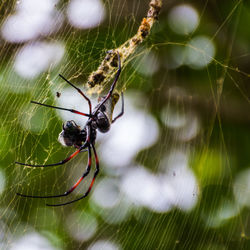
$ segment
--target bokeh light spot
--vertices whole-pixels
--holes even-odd
[[[21,76],[25,78],[33,78],[40,74],[46,70],[50,67],[52,68],[56,66],[61,60],[64,54],[64,46],[58,43],[36,42],[31,44],[27,44],[18,51],[15,59],[14,68],[17,73]]]
[[[152,145],[157,141],[159,133],[159,128],[157,123],[155,119],[149,114],[143,111],[138,109],[135,104],[137,102],[143,102],[143,97],[138,96],[134,93],[129,95],[128,91],[125,96],[125,115],[118,120],[113,124],[112,123],[112,128],[108,134],[102,136],[102,142],[100,151],[103,159],[108,167],[124,167],[131,162],[133,158],[139,151],[148,147]]]
[[[169,25],[172,30],[177,33],[182,35],[186,35],[194,31],[197,27],[199,23],[199,17],[198,13],[192,6],[183,4],[173,8],[170,12],[168,18]]]
[[[119,195],[120,191],[119,191],[117,182],[116,181],[111,179],[112,178],[106,178],[97,184],[99,185],[97,185],[93,194],[93,198],[95,202],[96,203],[100,206],[104,208],[111,208],[115,206],[116,206],[120,199]]]
[[[61,97],[56,99],[57,104],[56,106],[71,108],[81,111],[81,112],[88,113],[89,109],[88,104],[86,101],[74,88],[70,87],[67,87],[62,89]],[[56,111],[64,121],[75,120],[76,124],[82,127],[84,126],[87,120],[87,117],[84,117],[80,115],[71,113],[72,112],[67,112],[59,110]],[[85,89],[81,87],[82,91],[85,93]],[[62,83],[67,86],[65,82]],[[75,84],[73,80],[72,82],[76,85],[78,84]]]
[[[74,26],[83,29],[93,28],[97,26],[104,20],[106,11],[105,12],[105,8],[103,4],[100,0],[72,0],[69,5],[67,11],[68,18],[70,23]]]
[[[113,242],[106,240],[100,240],[94,243],[86,249],[89,250],[118,250],[121,248],[118,245]]]
[[[52,32],[58,28],[62,22],[62,17],[60,13],[55,9],[55,5],[57,2],[57,0],[45,0],[41,1],[37,0],[24,0],[17,2],[16,11],[13,15],[8,16],[4,22],[1,28],[1,32],[4,39],[10,42],[19,43],[28,41],[36,38],[41,35],[46,35]]]
[[[204,36],[197,36],[192,39],[187,46],[186,51],[186,64],[195,69],[201,69],[208,65],[213,59],[215,55],[215,46],[214,44],[208,37]]]
[[[12,250],[45,250],[43,249],[50,250],[55,250],[55,249],[49,241],[48,239],[41,235],[35,232],[29,232],[31,233],[27,233],[20,238],[15,241],[10,248]]]
[[[235,198],[240,206],[245,206],[250,207],[250,170],[249,168],[240,172],[237,176],[234,183],[234,192]]]
[[[157,72],[160,66],[157,56],[151,51],[145,51],[141,57],[137,60],[135,62],[133,65],[133,67],[137,69],[138,72],[146,76],[150,76]]]
[[[4,174],[3,170],[0,170],[0,194],[2,194],[5,188],[6,182],[5,178],[5,174]]]
[[[185,211],[189,211],[196,205],[198,198],[199,190],[199,186],[195,176],[191,169],[189,168],[188,161],[188,157],[186,153],[178,150],[174,150],[167,156],[162,160],[161,165],[161,169],[165,170],[165,174],[163,178],[165,185],[173,190],[172,200],[171,201],[173,206],[177,207]]]
[[[92,215],[88,213],[81,211],[74,211],[67,217],[66,224],[71,237],[80,242],[83,242],[89,240],[95,233],[98,227],[98,224],[96,218]]]

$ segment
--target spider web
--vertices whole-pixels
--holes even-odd
[[[87,156],[84,152],[64,166],[37,169],[15,165],[15,161],[36,164],[57,163],[72,153],[75,149],[62,147],[56,138],[62,129],[62,123],[71,119],[83,127],[87,119],[76,115],[30,104],[30,100],[88,112],[87,102],[58,77],[59,73],[88,93],[95,107],[99,94],[85,85],[91,72],[97,69],[109,49],[117,48],[135,34],[148,8],[149,1],[92,1],[102,5],[98,12],[97,24],[93,27],[84,27],[70,20],[68,11],[73,1],[54,1],[46,21],[33,37],[25,36],[25,29],[15,30],[16,37],[8,37],[9,26],[3,31],[8,18],[15,16],[25,1],[16,1],[4,1],[0,4],[1,22],[1,65],[0,72],[1,104],[0,148],[1,152],[0,181],[1,208],[0,219],[0,249],[106,249],[227,249],[232,245],[236,249],[249,249],[249,224],[248,217],[250,202],[249,137],[249,33],[246,25],[250,20],[250,4],[242,1],[231,1],[216,3],[212,1],[164,2],[159,18],[147,40],[139,46],[123,67],[116,91],[125,95],[125,115],[115,123],[108,134],[98,134],[96,146],[100,161],[101,171],[88,198],[67,206],[59,207],[46,207],[45,203],[59,203],[77,198],[87,190],[92,178],[95,164],[93,159],[91,172],[86,180],[68,197],[43,200],[17,197],[16,192],[33,195],[62,194],[72,186],[84,172],[87,162]],[[187,24],[184,31],[179,7],[184,5],[188,17],[195,18],[194,9],[199,17],[198,26],[192,29]],[[36,9],[27,9],[22,13],[26,27]],[[112,78],[103,87],[102,92],[108,91]],[[115,114],[119,113],[121,106],[120,100],[115,108]]]

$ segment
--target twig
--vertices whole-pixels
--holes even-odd
[[[88,79],[88,83],[89,87],[93,88],[97,85],[101,86],[105,83],[107,76],[109,80],[113,75],[117,69],[118,63],[117,52],[119,52],[122,64],[124,63],[130,55],[134,53],[135,49],[146,39],[149,34],[152,27],[156,20],[158,20],[159,13],[162,5],[162,0],[151,0],[149,4],[149,9],[146,17],[142,21],[140,26],[136,34],[131,38],[124,43],[119,47],[108,51],[106,56],[96,71],[92,72]]]

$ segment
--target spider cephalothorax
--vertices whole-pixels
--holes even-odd
[[[47,104],[43,104],[38,102],[32,101],[32,103],[56,109],[64,110],[84,116],[89,117],[85,125],[82,130],[73,120],[67,122],[63,125],[63,129],[58,138],[61,144],[65,146],[72,146],[77,149],[75,152],[65,159],[57,163],[44,165],[36,165],[16,162],[16,164],[33,167],[44,167],[55,166],[64,164],[70,160],[74,157],[79,153],[83,151],[88,151],[88,162],[86,170],[80,178],[69,190],[62,194],[56,195],[42,196],[38,196],[28,195],[17,193],[18,195],[23,197],[38,198],[53,198],[65,196],[69,194],[74,191],[74,190],[85,177],[89,174],[91,166],[91,150],[92,148],[95,158],[96,168],[94,174],[94,176],[88,189],[82,196],[77,199],[65,203],[57,204],[46,204],[49,206],[59,206],[69,204],[79,200],[87,196],[91,190],[96,177],[99,171],[99,162],[95,147],[94,145],[95,143],[97,133],[96,130],[105,133],[109,131],[111,124],[115,122],[118,118],[122,116],[124,112],[124,107],[123,92],[122,95],[122,109],[119,115],[117,115],[113,120],[112,118],[114,107],[117,102],[119,98],[119,94],[113,92],[121,71],[121,67],[120,56],[117,52],[118,62],[118,70],[116,74],[115,78],[107,95],[100,98],[97,105],[92,112],[92,105],[90,100],[82,91],[61,75],[58,75],[61,77],[69,84],[74,88],[87,100],[89,107],[89,113],[83,113],[79,111],[73,109],[69,109],[58,107],[52,106]]]

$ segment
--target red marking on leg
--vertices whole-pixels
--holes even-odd
[[[82,177],[81,177],[74,186],[74,188],[76,188],[82,180],[84,178]]]
[[[89,188],[89,192],[90,191],[94,183],[95,179],[96,178],[93,178]]]
[[[84,116],[88,116],[89,118],[89,115],[85,113],[80,112],[75,110],[72,110],[73,113],[79,114]]]
[[[70,156],[71,158],[78,154],[80,151],[80,149],[79,149],[76,151]]]
[[[70,190],[69,192],[72,192],[80,183],[83,179],[83,177],[81,177],[74,185]]]
[[[79,149],[76,151],[71,155],[63,161],[64,163],[68,161],[78,154],[81,150]]]
[[[91,190],[95,180],[95,176],[92,180],[90,185],[87,191],[84,196],[85,197],[89,194]]]
[[[91,165],[91,157],[89,157],[88,161],[88,165]]]

